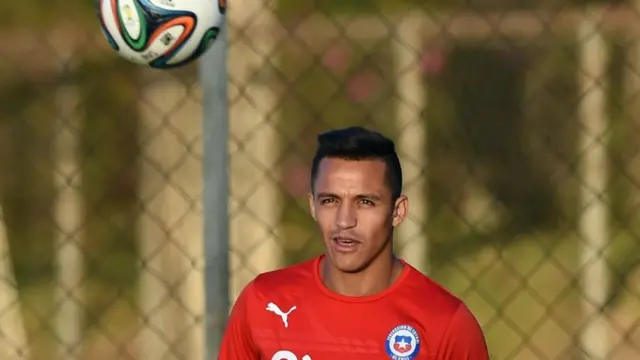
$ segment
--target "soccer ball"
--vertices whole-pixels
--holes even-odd
[[[172,68],[184,65],[197,59],[209,49],[219,33],[226,11],[226,0],[98,0],[98,13],[102,31],[110,45],[120,56],[135,63],[161,69]]]

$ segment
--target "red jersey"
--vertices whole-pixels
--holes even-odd
[[[260,275],[246,286],[233,307],[220,350],[218,360],[378,360],[488,360],[489,358],[482,331],[477,321],[462,301],[406,263],[403,271],[393,285],[381,293],[364,297],[347,297],[331,292],[320,279],[320,265],[322,256],[304,263]]]

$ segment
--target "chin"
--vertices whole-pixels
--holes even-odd
[[[333,267],[342,272],[347,273],[357,273],[363,271],[366,267],[366,262],[352,255],[345,256],[341,254],[328,254],[328,257]]]

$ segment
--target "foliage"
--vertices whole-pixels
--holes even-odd
[[[0,5],[0,19],[1,27],[5,29],[33,29],[44,30],[54,28],[57,24],[71,22],[79,26],[97,26],[95,19],[95,9],[94,5],[98,0],[30,0],[28,1],[3,1]]]
[[[76,74],[83,98],[82,105],[80,109],[83,122],[78,130],[84,134],[82,146],[83,157],[82,162],[84,187],[83,195],[87,202],[86,239],[86,253],[89,263],[89,276],[99,281],[119,287],[136,281],[130,274],[135,273],[135,264],[132,259],[135,253],[136,223],[138,215],[138,207],[135,201],[138,185],[137,140],[139,96],[139,68],[121,60],[108,57],[84,63]]]

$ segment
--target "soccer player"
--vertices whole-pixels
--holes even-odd
[[[417,270],[394,255],[392,242],[394,229],[402,223],[409,211],[409,200],[401,192],[402,178],[401,167],[393,142],[379,133],[358,127],[328,131],[318,136],[318,148],[312,164],[311,175],[312,188],[309,198],[310,212],[320,231],[325,247],[325,254],[300,264],[259,275],[243,289],[232,310],[222,342],[218,360],[384,360],[489,360],[481,327],[463,302]]]

